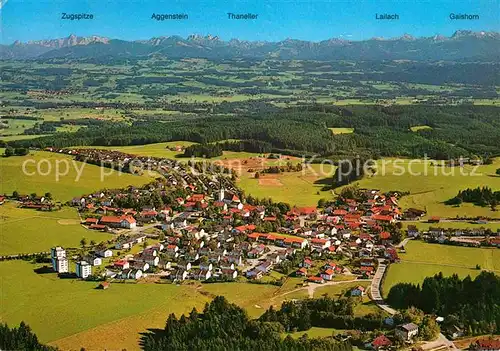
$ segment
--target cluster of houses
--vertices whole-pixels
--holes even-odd
[[[335,204],[321,209],[314,207],[295,207],[284,210],[269,205],[247,203],[229,178],[215,171],[211,173],[192,173],[187,166],[172,160],[136,156],[108,150],[79,149],[75,150],[50,150],[71,154],[82,160],[123,167],[136,159],[164,175],[164,179],[159,179],[141,188],[131,187],[124,189],[105,190],[73,199],[70,204],[78,208],[84,220],[83,225],[95,230],[104,230],[122,233],[114,242],[114,249],[124,251],[124,256],[112,264],[109,275],[126,279],[139,279],[146,272],[158,272],[175,280],[233,279],[240,274],[250,279],[259,279],[292,258],[298,250],[307,250],[307,256],[296,268],[296,274],[311,282],[320,283],[333,279],[335,275],[343,272],[344,268],[332,261],[339,255],[361,263],[349,268],[352,272],[369,279],[376,270],[377,258],[384,258],[392,262],[399,261],[397,250],[393,245],[393,237],[398,229],[395,223],[404,217],[399,207],[397,193],[383,194],[378,190],[364,189],[358,199],[343,199]],[[161,229],[166,237],[163,241],[132,256],[125,253],[135,245],[143,243],[146,237],[140,227],[147,225]],[[88,257],[81,261],[93,266],[99,257]],[[329,262],[313,269],[318,258]],[[409,227],[410,236],[418,236],[416,228]],[[420,216],[425,213],[413,210],[412,215]]]
[[[52,200],[43,196],[31,195],[17,195],[15,200],[19,201],[19,207],[21,208],[37,210],[42,211],[51,211],[57,207]]]
[[[290,259],[297,250],[307,249],[309,256],[297,268],[296,274],[312,282],[320,283],[330,280],[344,269],[332,262],[324,266],[318,274],[311,274],[307,271],[314,265],[314,260],[340,255],[353,259],[360,259],[361,264],[353,272],[368,278],[374,274],[376,267],[376,258],[382,257],[392,261],[398,261],[397,251],[392,245],[391,227],[402,216],[397,201],[397,194],[387,196],[375,190],[365,190],[364,201],[346,199],[343,204],[320,209],[313,207],[291,208],[284,213],[271,212],[269,206],[248,204],[236,193],[223,188],[210,192],[198,192],[200,188],[189,183],[175,184],[168,180],[156,181],[141,188],[130,187],[125,189],[107,190],[73,199],[72,204],[77,207],[85,219],[83,223],[90,229],[105,230],[129,229],[128,235],[119,235],[113,246],[118,250],[129,250],[135,245],[143,242],[145,238],[139,226],[150,224],[162,229],[167,238],[151,251],[144,251],[130,259],[120,260],[114,265],[116,277],[139,278],[151,267],[159,267],[155,270],[167,270],[170,277],[179,280],[191,279],[204,280],[211,278],[231,279],[238,275],[238,270],[249,279],[259,279],[284,261]],[[141,204],[154,195],[164,196],[173,190],[184,195],[173,198],[173,202],[158,208],[147,206],[137,209],[118,206],[124,198],[131,198]],[[267,224],[276,230],[269,232],[257,232]],[[204,227],[203,223],[209,220],[214,224],[209,228]],[[202,266],[201,261],[210,263]]]
[[[449,228],[431,227],[427,230],[421,231],[414,225],[409,225],[407,229],[408,235],[410,237],[421,237],[425,240],[439,243],[473,247],[488,246],[500,247],[500,228],[495,232],[489,229],[482,228],[464,229]]]
[[[419,332],[418,324],[411,323],[407,323],[396,326],[394,334],[394,338],[405,343],[412,343],[415,339]],[[381,334],[370,342],[365,345],[366,348],[376,350],[387,350],[391,348],[394,344],[393,340],[392,340],[385,335]]]

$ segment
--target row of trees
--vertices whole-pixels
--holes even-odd
[[[445,202],[450,205],[459,205],[463,202],[472,203],[478,206],[491,206],[494,211],[496,207],[500,202],[500,191],[494,191],[488,187],[478,187],[473,189],[468,188],[464,190],[458,192],[457,196]]]
[[[19,350],[42,351],[56,351],[56,348],[44,345],[39,342],[37,336],[32,332],[30,327],[22,321],[18,327],[9,328],[5,323],[0,324],[0,349],[5,350]]]
[[[421,286],[409,283],[400,283],[393,286],[389,292],[387,300],[391,305],[397,308],[406,308],[414,306],[426,312],[446,317],[451,316],[470,334],[496,333],[500,332],[500,277],[490,272],[483,272],[473,280],[468,276],[462,280],[456,274],[450,277],[444,277],[442,273],[426,278]]]
[[[14,147],[7,147],[4,152],[4,156],[6,157],[17,156],[24,156],[28,154],[29,153],[29,149],[28,148],[20,147],[12,148]]]

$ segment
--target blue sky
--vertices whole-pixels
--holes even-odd
[[[128,40],[145,39],[157,36],[179,35],[185,37],[191,34],[213,34],[227,40],[233,38],[248,40],[260,40],[277,41],[289,38],[317,41],[335,37],[356,40],[378,37],[395,37],[407,33],[417,36],[429,36],[437,34],[450,35],[457,29],[500,31],[499,10],[500,0],[381,0],[322,1],[312,0],[253,1],[187,0],[180,1],[124,0],[8,0],[1,10],[1,43],[9,44],[16,40],[23,41],[64,37],[74,33],[79,36],[98,35]],[[190,19],[183,21],[155,21],[150,18],[153,13],[187,13]],[[61,13],[93,13],[94,20],[69,21],[61,19]],[[227,19],[227,12],[259,14],[258,20],[248,21]],[[477,21],[449,20],[450,13],[478,14],[481,18]],[[376,13],[398,13],[399,21],[383,21],[374,19]]]

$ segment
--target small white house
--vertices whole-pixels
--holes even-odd
[[[417,325],[413,323],[408,323],[406,324],[398,325],[395,330],[395,334],[396,336],[404,341],[408,342],[412,341],[413,337],[417,335],[419,330]]]
[[[213,264],[209,262],[207,263],[200,263],[200,269],[206,271],[212,271],[213,267]]]
[[[91,267],[92,267],[88,262],[84,261],[80,261],[76,263],[76,275],[80,278],[85,279],[89,276],[90,276],[92,271]]]
[[[95,266],[100,266],[102,263],[102,259],[99,257],[87,256],[82,259],[90,264],[90,265]]]
[[[351,296],[364,296],[365,294],[365,288],[361,286],[359,286],[351,290]]]
[[[132,279],[137,280],[141,278],[143,274],[143,272],[139,269],[129,269],[122,271],[121,276],[122,279]]]
[[[108,249],[104,249],[96,252],[97,255],[103,258],[108,258],[113,256],[113,254],[112,250]]]

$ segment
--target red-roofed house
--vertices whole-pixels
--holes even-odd
[[[307,269],[303,267],[301,268],[300,268],[295,272],[296,276],[303,276],[301,277],[307,276]]]
[[[343,216],[347,215],[348,212],[345,210],[341,209],[337,209],[333,211],[333,215],[338,216]]]
[[[130,265],[128,261],[123,259],[120,260],[116,261],[115,260],[114,265],[115,267],[121,269],[128,269]]]
[[[388,232],[384,231],[379,234],[380,239],[383,240],[389,240],[391,238],[391,234]]]
[[[300,238],[295,238],[289,237],[284,240],[284,245],[303,249],[304,248],[308,245],[308,241],[306,239]]]
[[[496,351],[500,350],[500,339],[497,339],[489,338],[487,339],[480,339],[476,340],[476,342],[471,345],[470,350],[479,351]]]
[[[100,218],[99,224],[104,225],[115,228],[124,228],[131,229],[136,227],[136,220],[131,216],[104,216]]]
[[[322,284],[324,283],[324,279],[321,277],[313,276],[309,276],[307,280],[310,282],[319,283],[317,284]]]
[[[384,335],[380,335],[371,342],[370,345],[373,349],[378,350],[379,350],[387,348],[392,345],[392,342]]]
[[[372,217],[370,217],[378,222],[389,223],[394,223],[395,221],[395,220],[392,216],[386,215],[372,215]]]
[[[98,223],[98,219],[96,218],[88,218],[85,220],[85,224],[89,225],[96,224]]]
[[[188,199],[193,202],[204,202],[205,198],[205,195],[203,194],[192,194]]]
[[[318,249],[323,250],[331,246],[331,241],[328,239],[313,238],[312,240],[311,238],[311,246],[314,248]]]
[[[325,279],[323,280],[328,280],[328,281],[333,279],[334,275],[334,270],[330,269],[326,269],[325,271],[320,274],[321,278]]]

